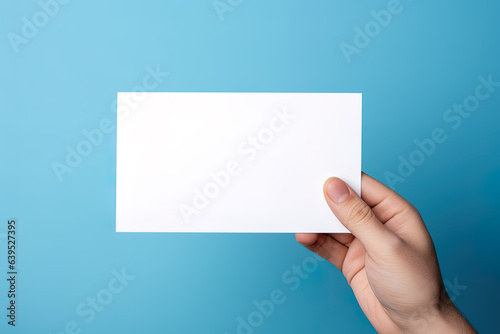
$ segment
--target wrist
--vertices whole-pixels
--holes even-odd
[[[449,298],[444,299],[446,300],[442,300],[433,307],[432,311],[425,316],[420,322],[416,322],[413,330],[409,330],[408,333],[416,334],[425,333],[432,334],[437,333],[441,334],[442,333],[477,333],[474,329],[460,312]]]
[[[456,307],[450,301],[451,305],[443,308],[438,316],[434,327],[430,333],[477,333],[474,329]]]

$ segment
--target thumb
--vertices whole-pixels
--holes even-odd
[[[355,237],[359,239],[366,249],[368,253],[378,253],[381,249],[398,241],[399,237],[385,227],[375,215],[370,207],[357,195],[355,191],[342,180],[334,177],[326,181],[324,187],[324,193],[327,203],[335,215],[339,220]]]

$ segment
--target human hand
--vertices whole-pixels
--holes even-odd
[[[395,192],[378,181],[363,173],[362,178],[362,199],[346,183],[337,178],[330,178],[325,182],[324,193],[327,203],[337,218],[351,233],[313,234],[295,233],[297,241],[306,247],[329,261],[343,273],[354,293],[361,308],[378,333],[477,333],[458,311],[447,294],[442,279],[433,242],[418,211],[407,201]]]

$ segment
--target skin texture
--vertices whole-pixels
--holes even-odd
[[[330,178],[325,182],[324,193],[327,203],[337,218],[351,233],[313,234],[295,233],[297,241],[330,262],[342,272],[353,291],[361,308],[378,333],[477,333],[455,307],[446,292],[441,275],[433,242],[418,211],[407,201],[395,192],[370,176],[362,174],[362,199],[346,183],[337,178]]]

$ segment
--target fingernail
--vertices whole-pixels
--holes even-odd
[[[338,178],[333,178],[328,182],[326,191],[331,200],[339,204],[340,204],[346,201],[349,196],[350,193],[348,188],[344,181]]]

